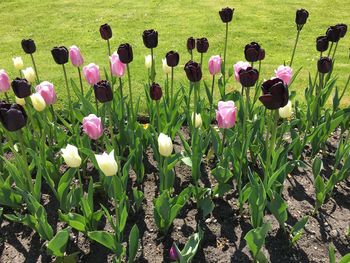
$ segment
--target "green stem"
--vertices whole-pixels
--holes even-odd
[[[171,67],[171,98],[170,102],[171,108],[172,109],[174,105],[174,96],[173,98],[174,92],[174,67]]]
[[[70,91],[68,83],[67,73],[66,72],[65,66],[63,63],[62,66],[64,74],[65,81],[66,87],[68,98],[68,105],[69,103],[68,108],[69,106],[68,112],[68,116],[70,121],[72,122],[71,115],[72,107],[72,103],[71,98]]]
[[[81,71],[80,67],[76,67],[78,68],[78,72],[80,84],[81,92],[83,95],[84,97],[84,92],[82,80]]]
[[[190,49],[191,61],[193,61],[193,51],[191,50]]]
[[[329,49],[327,57],[329,57],[333,48],[334,42],[331,42],[331,45]]]
[[[11,103],[10,102],[7,92],[4,92],[7,103]]]
[[[29,189],[32,194],[33,192],[33,187],[32,178],[29,169],[27,156],[26,149],[24,141],[23,134],[21,130],[20,129],[17,133],[21,150],[23,158],[25,173],[25,174],[27,178]]]
[[[96,111],[96,115],[99,115],[99,111],[98,102],[97,98],[95,96],[95,101]]]
[[[116,144],[116,142],[114,136],[114,131],[113,118],[112,111],[113,113],[112,106],[112,101],[108,103],[109,105],[108,104],[109,118],[109,127],[111,139],[112,144],[113,148],[113,149],[117,149]]]
[[[270,113],[274,115],[273,118],[274,121],[271,133],[270,142],[270,144],[268,148],[267,154],[266,169],[264,177],[264,185],[266,186],[267,181],[269,177],[270,177],[272,173],[271,168],[271,159],[275,146],[275,145],[277,130],[279,115],[278,109],[277,109]]]
[[[23,78],[22,71],[20,69],[19,72],[20,78]]]
[[[34,54],[30,54],[31,58],[35,73],[36,77],[37,84],[39,84],[40,80],[39,82],[39,78],[38,74],[37,69],[33,55]]]
[[[249,121],[250,119],[250,94],[249,96],[250,89],[248,86],[246,89],[246,99],[247,115]]]
[[[194,100],[193,111],[192,122],[193,132],[195,128],[195,117],[197,116],[195,116],[197,112],[197,83],[199,82],[192,83],[194,84]]]
[[[295,55],[296,49],[300,34],[301,30],[297,30],[297,34],[293,50],[291,60],[289,66],[292,67],[293,60]]]
[[[151,48],[152,66],[151,64],[151,82],[153,83],[155,79],[155,70],[154,57],[153,48]]]
[[[131,76],[130,71],[129,64],[126,64],[127,66],[128,81],[129,87],[129,93],[130,101],[131,113],[131,117],[133,123],[134,121],[134,111],[133,102],[132,91],[131,80]]]
[[[211,124],[212,118],[212,113],[214,98],[214,93],[215,77],[215,73],[212,78],[211,96],[210,106],[210,110],[209,114],[210,118],[209,117],[210,121],[210,125]]]
[[[159,100],[156,101],[157,118],[157,125],[158,133],[159,135],[161,131],[160,124],[160,113],[159,104]]]
[[[228,23],[226,23],[226,27],[225,40],[224,53],[223,70],[224,74],[223,72],[223,76],[224,92],[224,98],[225,96],[226,79],[226,57],[227,49],[228,33]]]

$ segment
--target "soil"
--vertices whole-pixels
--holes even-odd
[[[330,243],[334,243],[337,259],[350,252],[350,241],[346,234],[350,225],[350,179],[337,185],[332,196],[322,207],[317,216],[312,215],[315,202],[315,195],[310,160],[310,150],[306,149],[303,154],[304,161],[307,165],[305,169],[298,168],[287,176],[283,193],[284,198],[288,204],[288,225],[292,226],[305,215],[309,215],[309,221],[301,238],[295,246],[290,246],[288,239],[279,229],[278,223],[272,215],[266,214],[265,221],[271,222],[272,228],[266,240],[264,252],[272,263],[328,262],[328,248]],[[145,198],[141,210],[137,213],[130,210],[126,236],[133,224],[137,224],[140,230],[141,242],[137,257],[137,262],[170,262],[169,251],[174,241],[181,248],[196,230],[197,225],[201,220],[197,212],[196,205],[193,201],[189,201],[175,220],[167,236],[163,237],[159,235],[153,217],[153,200],[158,190],[157,163],[153,160],[152,149],[147,149],[144,162],[146,171],[143,186]],[[200,248],[192,262],[253,262],[243,236],[251,229],[249,214],[241,216],[238,209],[237,194],[233,184],[232,190],[223,197],[214,199],[215,207],[213,212],[203,223],[205,231]],[[30,228],[3,220],[0,230],[0,262],[50,262],[54,259],[47,255],[44,242]],[[111,262],[113,255],[108,249],[94,242],[90,242],[83,234],[73,231],[67,249],[68,253],[80,252],[77,257],[78,262]],[[43,203],[48,213],[48,218],[55,231],[66,226],[57,219],[58,203],[50,197],[50,190],[43,187]],[[334,158],[334,153],[340,138],[338,130],[331,137],[323,154],[324,170],[325,177],[333,170]],[[191,168],[180,162],[175,169],[176,173],[175,192],[178,193],[190,184],[191,174]],[[207,186],[215,183],[210,174],[212,164],[203,162],[201,182]],[[97,207],[99,203],[110,205],[106,197],[96,193],[95,200]],[[111,230],[104,218],[99,225],[99,229]],[[181,141],[177,138],[174,145],[177,152],[182,150]],[[131,170],[129,186],[135,184],[134,179],[135,175]],[[97,174],[91,166],[89,174]],[[4,213],[12,212],[5,209]]]

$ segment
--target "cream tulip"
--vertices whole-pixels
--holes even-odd
[[[115,159],[114,154],[114,150],[112,150],[108,155],[105,151],[103,154],[99,155],[95,155],[96,160],[101,171],[107,176],[115,176],[118,170],[118,165]]]
[[[46,104],[44,98],[39,94],[41,93],[34,93],[30,96],[32,104],[35,110],[39,112],[43,111],[46,107]]]
[[[25,99],[23,98],[18,98],[16,95],[15,99],[16,103],[22,106],[26,105],[25,104]]]
[[[61,149],[62,154],[61,154],[64,159],[65,162],[69,167],[74,168],[78,168],[81,164],[82,161],[80,155],[79,157],[78,149],[77,147],[69,144],[66,147]]]
[[[31,67],[27,67],[26,69],[22,70],[23,76],[24,74],[25,79],[27,79],[27,81],[32,82],[36,81],[35,80],[35,72],[33,68]]]
[[[290,118],[292,115],[293,114],[292,109],[292,104],[290,100],[289,100],[286,106],[285,106],[281,108],[279,108],[279,114],[281,118]]]
[[[173,145],[172,141],[170,137],[162,133],[160,133],[158,139],[158,145],[159,153],[163,156],[167,157],[171,155],[173,150]]]
[[[14,67],[18,70],[22,70],[24,66],[24,65],[23,61],[21,57],[15,57],[11,60],[13,60]]]
[[[146,57],[145,55],[145,66],[148,70],[149,69],[152,67],[152,56],[151,55],[147,55]]]
[[[195,116],[195,128],[200,128],[202,125],[202,120],[201,115],[200,113],[196,113]],[[194,113],[192,113],[191,120],[191,121],[193,125],[193,121]]]
[[[167,63],[166,59],[162,59],[162,64],[163,72],[166,74],[170,74],[171,72],[171,67],[168,66]]]

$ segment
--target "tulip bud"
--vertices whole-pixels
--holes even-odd
[[[51,53],[56,63],[60,65],[66,64],[68,61],[69,53],[66,47],[62,46],[58,47],[54,47],[51,51]]]
[[[27,119],[27,115],[24,109],[21,105],[17,104],[11,104],[0,102],[0,121],[6,130],[11,131],[16,131],[20,129],[26,125]]]
[[[98,118],[95,114],[91,114],[86,117],[83,118],[83,128],[84,132],[88,135],[89,138],[93,140],[97,140],[102,136],[103,132],[103,127],[101,119],[102,118]]]
[[[240,82],[239,73],[241,69],[248,69],[246,68],[251,67],[250,63],[241,61],[240,61],[235,64],[234,65],[234,72],[236,81]]]
[[[188,79],[192,82],[197,82],[201,80],[202,76],[201,66],[196,62],[189,60],[185,65],[184,69],[186,73]]]
[[[159,152],[162,156],[167,157],[171,155],[173,150],[173,146],[172,141],[170,137],[162,133],[160,133],[158,139],[158,146]]]
[[[262,48],[260,48],[258,58],[259,62],[260,61],[264,60],[265,56],[265,50]]]
[[[95,84],[100,81],[100,77],[99,66],[93,63],[91,63],[89,64],[83,68],[83,72],[86,80],[91,86]]]
[[[174,51],[169,51],[166,55],[166,61],[168,66],[171,67],[176,67],[178,65],[179,61],[179,53],[178,53]]]
[[[166,59],[162,59],[162,68],[164,73],[166,74],[170,74],[171,72],[171,67],[168,66],[167,63]]]
[[[283,80],[286,85],[289,85],[290,82],[293,74],[293,69],[288,66],[280,65],[275,71],[276,77]]]
[[[150,87],[150,96],[152,100],[160,100],[162,96],[162,90],[159,84],[157,83],[153,83]]]
[[[304,9],[300,9],[296,11],[295,23],[297,24],[298,30],[301,30],[303,26],[306,22],[309,15],[308,11]]]
[[[279,114],[281,118],[290,118],[292,115],[293,114],[292,109],[292,104],[290,100],[289,100],[286,106],[279,108]]]
[[[104,80],[100,81],[94,85],[94,90],[95,96],[99,102],[104,103],[113,100],[113,92],[110,85],[108,81]]]
[[[237,108],[235,106],[234,102],[230,100],[230,101],[225,102],[223,101],[219,101],[218,104],[218,109],[216,112],[216,118],[218,125],[219,129],[220,128],[226,129],[231,128],[235,125],[237,112]]]
[[[208,68],[211,75],[215,75],[220,73],[221,71],[222,58],[218,55],[214,56],[211,56],[208,63]]]
[[[208,38],[201,38],[197,39],[196,47],[197,45],[197,51],[200,53],[206,53],[209,47],[209,43],[207,39]]]
[[[335,26],[330,26],[327,30],[326,34],[329,41],[332,42],[338,42],[340,38],[340,32],[341,32],[339,27]]]
[[[195,39],[193,37],[189,37],[187,41],[187,47],[188,51],[190,51],[194,49],[195,47]]]
[[[27,67],[26,69],[22,70],[22,72],[26,80],[28,80],[30,82],[34,82],[35,80],[35,72],[33,68],[31,67]]]
[[[337,23],[336,28],[337,26],[340,32],[339,34],[340,38],[343,38],[345,35],[347,31],[347,25],[345,24],[338,24]]]
[[[44,98],[38,93],[34,93],[30,96],[32,104],[34,109],[39,112],[43,111],[46,107],[46,104]]]
[[[246,60],[250,62],[255,62],[259,60],[259,56],[260,50],[261,48],[259,44],[255,42],[251,42],[251,43],[246,45],[245,48],[244,52]]]
[[[120,61],[125,64],[127,64],[133,61],[133,55],[132,46],[130,44],[126,43],[127,44],[121,44],[119,47],[117,52],[119,56]]]
[[[30,39],[24,39],[21,41],[22,49],[23,49],[25,53],[29,54],[33,54],[36,50],[36,46],[34,40]]]
[[[195,119],[195,126],[194,124],[195,128],[200,128],[202,125],[202,121],[201,114],[199,113],[193,113],[192,112],[191,118],[192,126],[193,124],[193,118],[196,118]],[[195,114],[195,117],[194,116],[194,114]]]
[[[114,52],[110,58],[111,67],[112,75],[120,78],[124,76],[126,68],[126,64],[122,63],[119,58],[119,56],[117,52]]]
[[[317,67],[318,65],[318,71],[321,73],[325,74],[331,71],[332,67],[332,60],[330,58],[326,57],[321,57],[318,61]]]
[[[75,168],[81,167],[80,166],[82,161],[80,155],[79,157],[78,149],[77,147],[69,144],[66,147],[61,149],[62,154],[61,154],[64,160],[68,167]]]
[[[144,45],[148,48],[153,48],[157,47],[158,43],[158,32],[153,29],[149,29],[151,30],[145,30],[142,35]]]
[[[18,70],[22,70],[24,66],[24,65],[23,61],[21,57],[15,57],[11,60],[13,60],[14,67]]]
[[[328,48],[329,42],[327,36],[319,36],[318,38],[317,36],[316,43],[316,47],[317,51],[322,52],[326,51]]]
[[[151,55],[147,55],[146,57],[145,55],[145,66],[148,70],[149,69],[152,67],[152,56]]]
[[[114,154],[114,150],[113,150],[109,153],[111,154],[107,154],[105,151],[102,155],[95,155],[96,160],[98,165],[100,169],[105,175],[106,176],[115,176],[118,170],[118,165],[115,159]]]
[[[37,92],[42,96],[45,101],[45,102],[47,105],[51,105],[55,103],[57,100],[57,96],[53,84],[47,81],[43,81],[38,85],[36,87],[36,92]]]
[[[102,39],[107,40],[109,40],[112,36],[112,31],[111,27],[107,24],[103,24],[102,26],[101,24],[99,31],[100,29],[100,34],[102,38]]]
[[[84,60],[78,47],[74,45],[69,48],[69,57],[73,66],[78,67],[82,66],[84,64]]]
[[[4,69],[1,69],[0,72],[0,92],[6,92],[10,89],[10,85],[11,86],[9,77],[7,73]]]
[[[22,106],[23,106],[27,103],[25,103],[25,99],[16,97],[15,98],[16,103]]]
[[[171,261],[175,261],[177,262],[179,258],[178,254],[175,247],[174,246],[174,245],[170,248],[169,253],[169,257]]]
[[[13,91],[18,98],[23,98],[27,97],[31,95],[31,86],[29,82],[25,79],[17,78],[13,80],[11,84]]]
[[[224,8],[220,11],[219,12],[220,17],[222,21],[222,22],[227,23],[232,21],[232,20],[234,9],[232,9],[228,7],[227,7],[225,8]]]
[[[240,82],[243,87],[253,87],[258,79],[259,77],[259,72],[255,69],[251,67],[246,68],[248,69],[241,69],[239,73],[239,76]]]
[[[263,95],[259,97],[259,99],[267,109],[271,110],[278,109],[287,105],[289,98],[289,94],[287,84],[286,86],[282,79],[277,78],[273,78],[273,79],[268,80],[263,83],[262,86]]]

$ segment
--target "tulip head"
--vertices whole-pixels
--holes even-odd
[[[216,112],[216,118],[218,125],[219,129],[220,128],[226,129],[231,128],[235,125],[237,112],[237,108],[235,106],[234,102],[230,100],[230,101],[225,102],[223,101],[219,101],[218,104],[218,109]]]
[[[162,59],[162,68],[164,73],[166,74],[170,74],[171,72],[171,66],[170,68],[167,64],[167,60],[166,59]]]
[[[93,140],[97,140],[102,136],[103,132],[103,127],[102,123],[101,118],[98,118],[95,114],[91,114],[86,117],[83,118],[83,131],[87,134],[89,138]]]
[[[211,75],[215,75],[220,73],[221,71],[222,58],[218,55],[214,55],[216,56],[211,56],[208,62],[208,68]]]
[[[24,63],[21,57],[16,57],[12,58],[14,66],[17,70],[22,70],[24,66]]]
[[[326,51],[328,49],[329,43],[327,36],[319,36],[318,38],[317,36],[316,43],[316,47],[317,51],[322,52]]]
[[[264,60],[265,56],[265,50],[262,48],[260,48],[258,58],[259,62],[260,61]]]
[[[199,113],[192,113],[191,118],[192,126],[193,124],[193,118],[194,120],[194,127],[196,128],[200,128],[202,125],[202,121],[201,114]]]
[[[22,48],[26,54],[33,54],[36,50],[36,46],[34,40],[30,39],[23,39],[21,42]]]
[[[111,154],[107,154],[105,151],[103,154],[99,155],[95,155],[96,160],[98,165],[100,169],[105,175],[106,176],[115,176],[118,170],[118,165],[115,159],[114,154],[114,150],[113,150],[109,153]]]
[[[33,68],[31,67],[27,67],[27,68],[22,70],[22,72],[26,80],[28,80],[30,82],[34,82],[35,80],[35,72]]]
[[[74,45],[69,48],[69,57],[73,66],[78,67],[82,66],[84,64],[84,60],[80,51],[78,47]]]
[[[241,69],[239,72],[239,76],[240,82],[243,87],[253,87],[258,79],[259,77],[259,71],[251,67],[249,67],[245,69]]]
[[[18,98],[23,98],[27,97],[31,95],[31,86],[29,82],[25,79],[19,78],[17,78],[13,80],[11,84],[13,91]]]
[[[157,47],[158,43],[158,32],[153,29],[149,29],[151,30],[145,30],[142,35],[144,45],[148,48],[153,48]]]
[[[245,48],[244,52],[246,60],[250,62],[255,62],[259,60],[259,53],[261,52],[260,50],[261,48],[259,44],[255,42],[251,42],[251,43],[246,45]]]
[[[337,23],[336,28],[337,26],[340,32],[339,34],[340,38],[342,38],[346,35],[347,29],[347,25],[345,24],[338,24]]]
[[[51,53],[56,63],[60,65],[66,64],[68,62],[69,54],[68,49],[66,47],[62,46],[58,47],[54,47],[51,51]]]
[[[43,111],[46,107],[46,104],[44,98],[37,92],[38,93],[34,93],[30,96],[32,104],[34,109],[39,112]]]
[[[132,46],[130,44],[126,43],[127,44],[121,44],[118,48],[117,52],[119,56],[120,61],[125,64],[127,64],[133,61],[133,53]]]
[[[178,65],[179,61],[179,53],[174,51],[169,51],[166,55],[166,61],[168,66],[171,67],[176,67]]]
[[[290,100],[289,100],[286,106],[279,108],[279,114],[281,118],[290,118],[292,115],[293,114],[292,109],[292,104]]]
[[[178,254],[174,245],[170,248],[169,253],[169,257],[171,261],[173,261],[177,262],[179,259],[179,258]]]
[[[317,65],[318,67],[318,71],[321,73],[325,74],[331,71],[332,67],[332,59],[328,57],[321,57],[318,61]]]
[[[145,55],[145,66],[148,70],[149,69],[152,67],[152,56],[151,55],[147,55],[146,57]]]
[[[100,77],[99,66],[93,63],[91,63],[84,67],[83,68],[83,72],[86,80],[91,86],[95,84],[100,81]]]
[[[188,51],[193,51],[191,50],[195,49],[195,45],[196,45],[195,39],[193,37],[189,37],[187,40],[187,47]]]
[[[185,65],[184,69],[186,73],[186,75],[189,81],[194,82],[198,82],[201,80],[202,76],[202,72],[200,64],[196,62],[189,60]]]
[[[57,97],[54,86],[53,84],[47,81],[43,81],[38,85],[36,87],[36,92],[37,92],[42,96],[45,101],[45,102],[47,105],[51,105],[55,103],[57,101]]]
[[[232,7],[232,9],[228,7],[224,8],[220,11],[219,12],[220,17],[223,23],[228,23],[232,21],[233,13],[234,13],[234,9]]]
[[[27,115],[24,109],[21,105],[17,104],[11,104],[0,102],[0,121],[6,130],[11,131],[16,131],[20,129],[26,125],[27,119]]]
[[[259,99],[263,104],[266,108],[271,110],[278,109],[287,105],[289,99],[289,95],[288,88],[284,81],[278,78],[274,78],[269,80],[268,80],[263,83],[262,86],[263,95],[259,97]]]
[[[153,83],[150,87],[150,96],[152,100],[156,100],[156,101],[161,99],[162,95],[162,90],[159,84],[157,83]]]
[[[117,52],[114,52],[110,58],[111,67],[112,75],[117,77],[120,78],[124,76],[126,69],[126,64],[122,63],[120,60],[119,56]]]
[[[82,161],[80,155],[79,157],[78,149],[77,147],[69,144],[66,147],[61,149],[61,154],[64,160],[68,167],[75,168],[81,167],[80,166]]]
[[[160,133],[158,139],[158,146],[159,152],[162,156],[167,157],[171,155],[173,150],[173,145],[172,141],[170,137],[162,133]]]
[[[10,89],[11,85],[10,83],[10,79],[7,73],[4,69],[1,69],[0,72],[0,92],[6,92]]]
[[[338,42],[340,39],[340,34],[341,32],[339,27],[335,26],[331,26],[327,29],[326,33],[328,40],[328,41],[333,42]]]
[[[240,73],[241,69],[245,69],[244,70],[248,68],[249,67],[251,67],[250,63],[241,61],[240,61],[235,64],[234,65],[234,72],[236,81],[240,82],[239,71]]]
[[[100,32],[100,36],[101,34],[102,39],[107,40],[109,40],[112,36],[112,30],[109,24],[106,23],[106,24],[101,25],[99,30]]]
[[[297,29],[300,30],[301,30],[303,26],[306,22],[309,15],[308,11],[304,9],[300,9],[296,11],[295,23],[297,24]]]
[[[105,80],[101,80],[103,81],[100,81],[94,85],[94,91],[96,99],[100,102],[103,103],[113,100],[113,92],[112,90],[109,82]]]
[[[283,80],[286,85],[290,85],[289,84],[293,75],[293,69],[288,66],[280,65],[275,71],[276,77]]]
[[[197,40],[197,44],[196,42],[197,50],[200,53],[206,53],[209,47],[209,43],[207,38],[200,38],[198,39]]]

